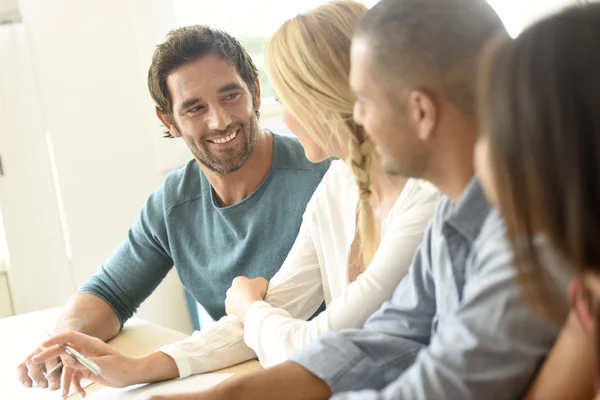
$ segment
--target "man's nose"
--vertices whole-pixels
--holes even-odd
[[[208,126],[210,130],[224,130],[231,125],[232,121],[230,114],[223,107],[219,106],[215,106],[210,108],[208,119]]]

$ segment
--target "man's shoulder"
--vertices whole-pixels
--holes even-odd
[[[315,191],[313,196],[319,209],[329,213],[333,212],[338,213],[347,208],[343,206],[349,202],[355,202],[357,199],[357,190],[355,178],[345,162],[340,160],[332,160],[330,166]]]
[[[273,163],[273,169],[280,171],[304,171],[311,174],[315,174],[319,179],[323,177],[327,171],[331,163],[332,159],[330,158],[314,163],[308,160],[306,157],[304,149],[297,138],[294,136],[272,132],[274,136],[275,147]]]
[[[515,271],[513,267],[513,254],[502,215],[498,209],[493,208],[489,212],[473,245],[474,255],[477,262],[477,269],[483,272],[497,270],[512,276]]]
[[[186,165],[179,169],[170,172],[165,178],[161,186],[158,190],[163,200],[165,209],[167,212],[177,206],[199,199],[204,195],[205,189],[203,184],[202,173],[195,159],[191,159]]]
[[[434,216],[434,224],[441,228],[447,224],[451,225],[453,229],[459,232],[464,238],[470,242],[476,242],[483,233],[482,229],[485,227],[490,216],[491,207],[481,187],[477,178],[473,178],[466,187],[458,201],[454,202],[447,196],[443,195],[439,197]]]
[[[431,227],[436,234],[441,234],[442,229],[445,223],[454,210],[455,205],[445,194],[441,193],[438,197],[435,204],[433,215],[431,223]]]

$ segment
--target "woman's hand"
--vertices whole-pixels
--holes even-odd
[[[124,387],[137,383],[141,383],[141,371],[138,370],[137,359],[126,357],[118,351],[99,339],[80,333],[72,331],[67,331],[51,338],[42,344],[42,351],[33,357],[32,361],[36,363],[42,363],[50,359],[60,357],[63,363],[62,380],[61,386],[63,391],[63,398],[67,395],[72,384],[74,390],[84,398],[86,392],[81,386],[81,379],[88,379],[106,386],[115,387]],[[101,369],[100,375],[94,374],[65,351],[62,345],[69,344],[69,345],[96,363]]]
[[[231,286],[226,293],[225,305],[227,314],[235,316],[242,322],[244,321],[249,307],[255,302],[263,300],[266,294],[268,286],[268,281],[262,277],[251,279],[241,276],[234,278]]]

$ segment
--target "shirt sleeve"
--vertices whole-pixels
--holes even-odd
[[[356,336],[351,335],[336,341],[337,349],[349,347],[355,358],[344,370],[341,366],[333,366],[333,373],[317,368],[317,374],[330,384],[336,393],[360,389],[364,391],[339,395],[335,399],[415,399],[448,398],[475,399],[493,397],[497,399],[514,399],[523,395],[556,337],[559,328],[533,314],[523,302],[516,282],[511,253],[502,237],[503,228],[499,225],[494,234],[481,239],[480,248],[475,254],[474,269],[464,289],[463,300],[457,311],[436,321],[437,329],[428,346],[424,346],[413,363],[399,364],[386,369],[385,361],[395,363],[392,355],[381,361],[372,350],[381,347],[400,358],[402,351],[395,350],[414,340],[404,319],[413,317],[397,302],[402,298],[396,295],[390,304],[387,315],[381,312],[368,322],[367,330],[371,332]],[[364,381],[359,389],[351,380],[363,374],[369,374],[369,366],[384,378]],[[385,332],[380,344],[368,341]],[[316,363],[305,363],[310,370],[315,369]],[[413,296],[420,291],[412,291]]]
[[[311,320],[305,320],[318,304],[313,301],[308,309],[293,306],[295,301],[303,302],[310,301],[304,297],[311,294],[308,286],[299,292],[292,287],[298,278],[298,273],[305,275],[303,263],[310,265],[310,271],[315,269],[312,259],[303,257],[289,259],[280,272],[270,285],[266,301],[254,303],[247,314],[245,322],[245,342],[256,351],[263,366],[271,366],[284,361],[307,344],[323,335],[326,331],[361,327],[370,315],[376,311],[392,294],[397,285],[405,275],[434,210],[438,191],[426,188],[406,200],[406,204],[400,215],[395,215],[386,232],[371,264],[354,282],[350,283],[343,294],[329,303],[327,309]],[[305,280],[311,285],[318,286],[314,280],[322,278],[315,274],[314,278]],[[325,266],[331,268],[343,268],[346,266]]]
[[[190,375],[208,372],[220,369],[246,361],[256,357],[255,352],[243,342],[243,324],[234,316],[225,316],[218,321],[185,339],[162,347],[157,350],[169,355],[175,362],[178,368],[180,378],[184,378]]]
[[[428,344],[436,308],[435,301],[435,288],[430,268],[431,222],[406,277],[398,285],[390,301],[384,303],[382,307],[366,321],[363,329],[345,329],[338,332],[330,331],[317,340],[310,343],[294,355],[290,359],[320,378],[329,385],[333,393],[364,389],[382,389],[410,367],[419,351]]]
[[[96,274],[90,277],[87,282],[82,285],[78,292],[94,294],[109,304],[115,312],[122,326],[133,314],[142,302],[153,292],[173,266],[173,262],[170,256],[165,220],[165,210],[163,202],[163,195],[164,185],[158,190],[151,194],[135,222],[128,232],[126,239],[99,269]]]

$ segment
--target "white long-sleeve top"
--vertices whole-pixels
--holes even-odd
[[[381,226],[381,241],[371,264],[353,283],[348,280],[348,257],[356,231],[356,212],[358,201],[358,191],[353,175],[344,162],[334,161],[307,205],[298,236],[283,265],[271,280],[265,300],[252,304],[246,316],[245,327],[237,318],[226,316],[207,328],[194,333],[192,337],[158,349],[175,359],[181,377],[223,368],[258,356],[265,368],[282,362],[306,344],[330,330],[358,327],[389,298],[406,273],[433,213],[438,194],[437,190],[429,183],[410,178]],[[325,311],[307,322],[324,300],[327,306]]]

